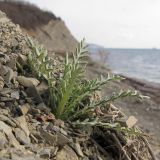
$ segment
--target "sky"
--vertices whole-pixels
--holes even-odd
[[[55,15],[62,18],[69,29],[76,39],[80,40],[85,36],[86,42],[98,44],[106,47],[121,48],[154,48],[152,47],[160,48],[160,0],[27,0],[37,5],[43,9],[52,11]]]

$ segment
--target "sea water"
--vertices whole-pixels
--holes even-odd
[[[160,49],[107,49],[107,50],[109,53],[107,57],[106,63],[113,72],[119,74],[130,77],[148,81],[158,83],[160,83]]]
[[[128,77],[135,78],[151,82],[160,83],[160,49],[117,49],[119,48],[114,49],[108,48],[108,49],[93,45],[90,48],[91,55],[93,59],[98,61],[104,65],[104,61],[106,61],[106,65],[111,69],[113,73],[120,74]],[[99,54],[99,51],[104,51],[104,53],[102,54],[106,54],[106,56],[104,55],[100,58],[101,54]]]

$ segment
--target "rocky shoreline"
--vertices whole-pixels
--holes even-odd
[[[146,95],[147,95],[154,99],[155,102],[160,103],[160,91],[159,93],[160,89],[160,85],[158,83],[150,82],[143,80],[143,81],[138,79],[126,77],[125,83],[126,83],[131,86],[132,86],[136,89],[139,90]]]

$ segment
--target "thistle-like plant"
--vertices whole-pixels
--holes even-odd
[[[86,46],[83,39],[79,44],[74,54],[73,52],[73,60],[69,60],[68,56],[66,56],[65,61],[64,73],[62,78],[61,78],[54,95],[55,99],[55,106],[56,106],[55,110],[56,116],[60,118],[65,120],[69,120],[72,119],[73,115],[78,112],[82,113],[84,115],[83,111],[86,106],[85,102],[83,105],[83,101],[84,101],[96,91],[101,89],[101,87],[110,81],[116,80],[120,80],[123,79],[119,76],[115,75],[116,76],[110,76],[109,73],[106,79],[102,77],[99,79],[92,80],[88,80],[84,81],[83,78],[87,62],[85,60],[87,53]]]

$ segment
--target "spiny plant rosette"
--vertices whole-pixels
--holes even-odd
[[[144,97],[135,91],[120,91],[120,93],[114,93],[110,96],[96,100],[93,99],[91,102],[89,99],[96,91],[100,91],[102,86],[106,84],[111,81],[119,80],[124,79],[117,75],[107,75],[107,79],[101,76],[99,79],[91,80],[85,80],[84,77],[85,68],[87,63],[86,61],[87,53],[86,46],[83,39],[77,46],[76,50],[73,54],[73,59],[69,59],[67,53],[64,63],[64,69],[63,74],[57,83],[55,85],[55,79],[53,75],[53,69],[52,62],[47,55],[47,51],[40,47],[39,47],[29,39],[29,44],[31,48],[32,52],[28,57],[29,66],[32,72],[39,78],[43,78],[48,81],[49,89],[49,105],[52,109],[57,118],[65,120],[70,121],[74,124],[79,125],[102,126],[120,129],[119,124],[115,123],[114,124],[101,122],[95,114],[97,108],[105,107],[108,104],[116,100],[116,99],[123,98],[129,96],[137,97],[141,99]],[[94,113],[91,116],[90,113]]]

